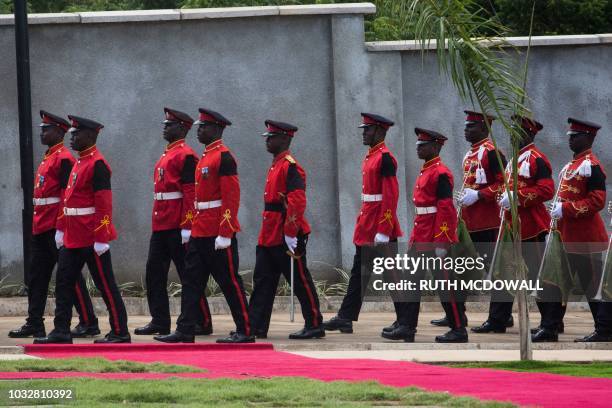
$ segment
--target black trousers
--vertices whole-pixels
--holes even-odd
[[[597,292],[603,267],[602,253],[579,254],[575,253],[568,253],[568,259],[571,270],[577,277],[588,301],[589,306],[594,322],[594,327],[597,332],[604,335],[612,335],[612,302],[601,301],[597,301],[593,299]],[[547,309],[547,320],[551,327],[556,327],[562,320],[565,310],[560,302],[549,302]]]
[[[181,313],[183,317],[181,321],[177,322],[177,330],[186,334],[193,334],[195,324],[201,320],[200,306],[202,302],[202,294],[211,275],[219,285],[230,308],[233,319],[236,325],[236,331],[243,334],[251,335],[251,328],[248,311],[248,303],[242,280],[238,272],[239,261],[237,245],[237,240],[233,236],[231,246],[225,249],[215,250],[215,237],[207,237],[205,238],[191,238],[189,242],[182,279]]]
[[[69,333],[71,318],[71,308],[74,303],[76,294],[74,288],[84,265],[86,263],[96,286],[101,293],[109,314],[109,318],[111,329],[115,334],[122,335],[128,334],[126,309],[115,280],[113,272],[110,250],[98,257],[92,246],[80,248],[62,248],[59,253],[58,266],[56,281],[56,304],[54,324],[56,333]]]
[[[528,270],[528,274],[527,278],[532,281],[536,281],[539,269],[544,253],[547,232],[544,232],[533,238],[528,239],[521,241],[526,244],[521,246],[522,255]],[[511,316],[514,298],[506,292],[500,296],[506,298],[499,301],[491,301],[489,311],[488,319],[494,326],[501,327],[505,327],[505,324]],[[536,302],[538,308],[540,312],[541,318],[540,327],[546,327],[551,324],[545,320],[547,315],[546,311],[550,304],[547,302]],[[551,293],[554,289],[548,285],[544,285],[544,290]]]
[[[249,314],[254,333],[267,333],[269,326],[276,292],[281,273],[289,283],[291,263],[294,262],[294,292],[298,299],[306,327],[310,328],[320,326],[322,322],[318,296],[310,273],[307,267],[306,255],[294,260],[286,253],[287,249],[284,245],[271,247],[257,246],[256,251],[256,262],[253,277],[254,285],[249,307]]]
[[[182,285],[184,280],[185,260],[188,244],[182,244],[180,229],[157,231],[151,234],[146,270],[147,300],[153,324],[170,329],[171,324],[167,286],[170,262],[174,263]],[[196,323],[208,328],[211,324],[210,309],[203,289],[197,303]],[[177,324],[183,319],[181,314],[177,320]]]
[[[42,326],[44,319],[43,317],[52,273],[58,259],[58,252],[55,241],[55,229],[40,234],[32,235],[32,247],[31,270],[28,277],[29,281],[25,283],[28,288],[28,315],[27,322],[34,326]],[[97,324],[97,318],[94,311],[91,299],[89,295],[83,275],[79,271],[74,288],[75,292],[74,305],[79,316],[79,323],[84,325]]]

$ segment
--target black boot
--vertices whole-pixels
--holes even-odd
[[[254,343],[255,341],[255,337],[253,336],[248,336],[242,333],[233,332],[235,333],[229,336],[230,337],[220,338],[215,341],[218,343]]]
[[[532,342],[536,343],[537,342],[557,342],[558,340],[558,335],[555,331],[548,329],[544,328],[540,328],[536,333],[532,335]]]
[[[392,330],[388,331],[381,331],[381,337],[391,340],[402,340],[405,342],[414,342],[415,332],[416,334],[416,329],[408,326],[404,325],[397,324],[396,328]]]
[[[460,328],[458,329],[453,329],[444,334],[435,337],[435,342],[440,343],[468,343],[468,336],[467,332],[465,328]]]
[[[105,344],[126,343],[131,343],[131,338],[129,333],[122,335],[115,334],[115,333],[111,331],[107,334],[106,334],[104,338],[94,340],[94,344]]]
[[[514,326],[514,322],[513,317],[511,314],[510,316],[506,322],[505,325],[506,328],[510,328]]]
[[[71,336],[74,338],[81,338],[92,337],[100,334],[100,331],[97,320],[93,323],[87,326],[84,322],[80,322],[71,332]]]
[[[26,337],[42,338],[46,336],[46,331],[44,326],[42,323],[39,325],[33,325],[29,323],[25,323],[21,328],[13,330],[8,333],[9,338],[28,338]]]
[[[558,324],[557,334],[563,334],[564,332],[564,323],[563,321]],[[531,334],[533,334],[537,333],[537,331],[541,329],[541,326],[536,327],[538,328],[534,328],[530,329]]]
[[[391,332],[396,329],[399,325],[400,324],[396,321],[395,321],[389,326],[383,327],[382,331],[385,332]]]
[[[60,333],[55,331],[51,331],[48,336],[34,339],[32,344],[73,344],[72,338],[69,333]]]
[[[446,316],[443,317],[443,318],[431,320],[430,323],[435,326],[443,327],[447,327],[449,326],[449,322]]]
[[[192,334],[184,334],[177,330],[171,334],[154,336],[154,340],[166,343],[195,343],[195,336]]]
[[[251,330],[251,331],[256,338],[261,339],[267,339],[267,332],[257,331],[255,330]],[[232,336],[237,333],[234,330],[229,332],[229,335]]]
[[[612,335],[610,334],[604,334],[597,332],[599,331],[594,331],[594,332],[584,337],[573,340],[576,342],[612,342]]]
[[[163,326],[155,324],[151,322],[143,326],[134,330],[134,335],[152,335],[157,334],[162,335],[166,335],[170,333],[170,328],[167,326]]]
[[[289,334],[289,339],[296,339],[300,340],[318,338],[316,339],[325,337],[325,330],[321,327],[313,327],[309,328],[305,327],[297,332]]]
[[[197,336],[210,335],[213,333],[213,329],[212,324],[207,325],[209,326],[203,327],[202,325],[196,324],[194,327],[194,335]]]
[[[338,330],[342,333],[353,333],[353,329],[352,320],[348,319],[341,318],[337,316],[333,316],[330,320],[323,322],[323,329],[333,331]]]
[[[489,332],[498,333],[505,333],[506,331],[506,327],[504,326],[500,326],[493,324],[490,320],[486,320],[481,326],[473,327],[471,329],[472,332],[477,333],[491,333]]]

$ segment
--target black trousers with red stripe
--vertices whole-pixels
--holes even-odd
[[[39,234],[33,235],[32,240],[32,248],[31,271],[29,275],[29,281],[25,283],[28,288],[28,313],[27,322],[34,326],[42,326],[44,319],[43,317],[52,273],[58,259],[58,252],[55,241],[55,229]],[[97,318],[94,311],[91,299],[89,295],[83,275],[79,272],[74,288],[75,292],[74,305],[79,316],[79,323],[84,325],[97,324]]]
[[[182,294],[181,299],[181,309],[182,319],[177,324],[177,330],[185,334],[193,334],[195,325],[199,320],[201,315],[200,308],[204,291],[210,275],[219,285],[229,305],[236,327],[237,332],[248,335],[252,332],[248,312],[248,303],[242,280],[238,272],[239,259],[236,238],[233,236],[231,246],[225,249],[215,250],[215,237],[195,238],[191,237],[185,259],[185,268],[183,274]]]
[[[291,276],[291,263],[292,259],[286,252],[288,247],[281,245],[272,247],[256,246],[256,262],[253,277],[253,291],[250,301],[249,313],[254,333],[267,333],[269,326],[276,293],[281,273],[289,283]],[[307,267],[306,254],[299,259],[294,260],[294,292],[298,299],[306,327],[310,328],[320,326],[322,322],[318,296],[310,273]]]
[[[147,300],[153,324],[164,327],[169,330],[171,325],[169,303],[167,288],[168,274],[171,262],[173,262],[182,284],[184,279],[185,259],[188,244],[182,244],[180,228],[162,231],[156,231],[151,234],[146,270]],[[198,304],[196,322],[204,327],[209,327],[211,323],[210,309],[203,291]],[[177,318],[177,325],[183,319],[182,315]]]
[[[59,253],[58,266],[56,281],[56,304],[54,324],[56,333],[69,333],[72,315],[71,310],[76,298],[75,284],[86,263],[94,282],[101,294],[108,310],[111,330],[117,335],[128,335],[127,316],[125,306],[116,283],[113,271],[110,250],[99,256],[95,252],[92,246],[80,248],[62,248]]]

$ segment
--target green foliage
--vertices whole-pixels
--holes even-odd
[[[148,363],[144,363],[122,360],[116,360],[112,361],[99,357],[94,358],[43,359],[29,359],[5,361],[0,361],[0,371],[5,372],[84,372],[107,373],[147,373],[151,372],[160,373],[194,373],[207,371],[191,366],[168,364],[158,362]]]
[[[525,372],[540,372],[565,375],[585,377],[589,377],[612,378],[612,363],[607,362],[570,363],[553,361],[509,361],[505,362],[484,362],[451,364],[455,367],[468,368],[486,368]]]

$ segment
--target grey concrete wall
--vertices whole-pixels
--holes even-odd
[[[143,281],[150,228],[152,170],[165,145],[161,137],[162,107],[170,106],[196,115],[199,105],[225,113],[235,124],[226,130],[225,140],[238,157],[242,188],[240,250],[240,270],[251,269],[263,205],[263,187],[270,158],[259,135],[267,118],[292,122],[300,127],[292,149],[308,173],[308,215],[313,227],[309,253],[310,266],[317,277],[331,277],[332,266],[350,267],[353,253],[352,232],[359,207],[360,163],[367,150],[361,143],[358,112],[373,110],[397,121],[388,136],[388,143],[400,162],[401,194],[399,217],[407,239],[413,212],[408,199],[420,164],[414,153],[414,126],[430,127],[451,136],[442,156],[454,172],[459,172],[461,159],[468,146],[462,137],[464,104],[448,82],[439,75],[433,56],[426,56],[402,46],[384,52],[384,44],[364,44],[363,13],[373,12],[371,5],[354,8],[340,6],[320,8],[271,7],[249,10],[184,12],[168,11],[151,14],[86,13],[31,20],[30,41],[34,135],[38,135],[37,114],[39,109],[94,118],[106,125],[98,144],[113,168],[114,212],[119,238],[112,246],[115,268],[120,280]],[[612,46],[600,42],[590,46],[558,45],[533,48],[529,84],[536,115],[546,126],[539,142],[557,170],[570,158],[564,135],[566,117],[572,115],[599,122],[605,126],[595,149],[608,168],[612,168],[609,130],[612,120],[610,109]],[[0,173],[0,276],[20,277],[22,265],[20,216],[22,204],[19,176],[18,122],[13,28],[9,19],[0,17],[0,76],[3,80],[0,90]],[[194,129],[188,136],[189,143],[199,152]],[[35,161],[39,161],[44,149],[36,144]]]

